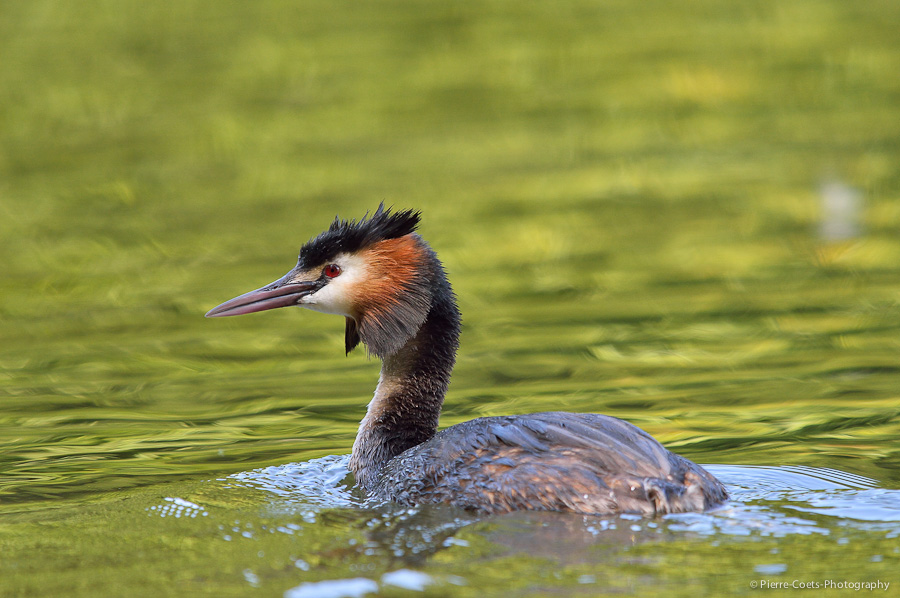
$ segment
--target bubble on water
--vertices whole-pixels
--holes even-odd
[[[401,569],[396,571],[385,573],[381,578],[382,585],[389,585],[409,590],[422,591],[429,585],[434,584],[434,579],[430,576],[424,573],[408,569]]]
[[[352,478],[349,469],[349,454],[338,456],[327,456],[303,462],[269,467],[231,475],[228,480],[237,482],[239,485],[263,490],[292,501],[302,502],[317,508],[323,507],[329,508],[358,506],[361,502],[351,494]],[[300,513],[306,523],[314,523],[318,512],[316,508],[309,508]]]
[[[155,505],[151,506],[146,509],[147,512],[162,517],[173,517],[177,518],[186,517],[196,518],[198,514],[202,516],[207,516],[208,512],[205,508],[197,504],[178,497],[167,497],[163,499],[167,504]]]
[[[260,582],[259,578],[251,569],[246,569],[243,571],[243,575],[246,581],[253,587],[259,587],[259,582]]]
[[[288,590],[284,594],[284,598],[360,598],[366,594],[378,592],[379,586],[375,581],[367,578],[353,578],[349,579],[343,579],[304,583]]]
[[[761,574],[766,575],[775,575],[780,574],[785,572],[788,568],[786,564],[761,564],[754,567],[754,571]]]

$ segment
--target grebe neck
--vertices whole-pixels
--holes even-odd
[[[374,487],[381,469],[390,459],[434,436],[454,363],[458,343],[460,316],[452,291],[440,266],[436,263],[436,271],[432,279],[434,290],[431,309],[418,332],[397,351],[384,357],[379,382],[361,424],[353,446],[350,466],[359,485],[368,490]]]

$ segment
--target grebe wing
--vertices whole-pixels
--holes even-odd
[[[403,503],[444,502],[472,510],[494,513],[523,509],[563,511],[598,514],[629,512],[649,514],[703,510],[724,502],[728,495],[719,482],[699,466],[667,450],[644,431],[622,420],[604,415],[550,412],[526,415],[480,418],[445,429],[428,441],[410,449],[393,459],[385,466],[375,492],[379,496]]]

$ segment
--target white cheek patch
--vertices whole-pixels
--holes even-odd
[[[341,269],[341,274],[329,280],[323,288],[316,292],[300,299],[299,306],[324,313],[353,317],[352,289],[363,281],[366,275],[366,270],[363,262],[359,257],[350,255],[339,255],[332,263],[337,264]]]

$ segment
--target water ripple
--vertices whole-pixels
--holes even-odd
[[[859,527],[863,523],[880,523],[889,531],[897,531],[894,524],[900,521],[900,490],[879,488],[877,480],[833,469],[798,466],[782,466],[708,465],[708,469],[728,486],[732,498],[727,506],[711,513],[692,513],[666,516],[667,529],[704,534],[780,536],[790,535],[829,534],[829,528],[839,525],[853,525]],[[325,508],[358,508],[366,505],[364,497],[352,490],[352,478],[348,469],[349,455],[323,457],[305,462],[295,463],[238,473],[229,477],[229,487],[258,489],[272,494],[289,503]]]
[[[351,491],[352,479],[349,469],[349,455],[331,455],[303,462],[275,466],[234,474],[228,477],[239,486],[254,488],[267,491],[291,501],[300,501],[320,507],[333,508],[358,506],[362,503]]]

